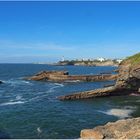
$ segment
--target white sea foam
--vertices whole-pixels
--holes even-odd
[[[79,80],[67,80],[65,82],[69,83],[73,83],[82,82]]]
[[[30,82],[28,81],[22,81],[23,83],[30,84]]]
[[[13,105],[18,104],[22,104],[26,102],[20,101],[16,101],[14,102],[8,102],[0,104],[0,106]]]
[[[43,96],[37,96],[32,98],[28,100],[28,102],[35,101],[42,98],[43,97],[47,96],[45,95],[41,95]]]
[[[115,116],[121,119],[131,117],[131,115],[135,110],[137,108],[133,107],[124,107],[123,109],[119,109],[115,108],[105,111],[98,111],[104,113],[105,114]]]
[[[55,91],[56,88],[59,88],[65,86],[63,84],[57,83],[52,84],[54,85],[54,86],[50,88],[47,92],[47,93],[51,93]]]
[[[17,95],[16,98],[16,100],[18,100],[22,99],[22,96],[21,95]]]
[[[140,100],[136,100],[136,102],[140,102]]]
[[[7,83],[13,86],[18,85],[22,85],[25,84],[23,85],[28,84],[32,85],[33,84],[29,81],[21,80],[15,79],[11,79],[4,82]]]
[[[16,102],[14,101],[24,100],[24,98],[23,100],[21,95],[17,95],[15,99],[11,99],[10,102]]]
[[[59,87],[64,87],[64,85],[59,83],[53,83]]]
[[[40,127],[38,127],[37,130],[38,133],[42,133],[42,131]]]
[[[47,91],[47,93],[51,93],[55,91],[54,89],[58,87],[56,86],[51,88]]]

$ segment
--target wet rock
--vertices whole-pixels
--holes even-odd
[[[68,75],[70,74],[66,71],[43,71],[33,76],[25,78],[27,80],[43,81],[49,81],[60,82],[73,81],[77,80],[78,81],[83,81],[87,82],[96,81],[100,81],[115,80],[117,79],[117,75],[108,74],[92,75]]]
[[[82,92],[77,93],[63,96],[58,97],[58,99],[63,100],[71,100],[86,99],[100,97],[114,96],[118,95],[117,96],[121,95],[125,95],[131,92],[128,90],[126,90],[122,92],[121,89],[116,89],[116,87],[114,86],[110,86],[112,87],[108,87],[99,89],[93,90]]]
[[[2,80],[1,82],[0,80],[0,84],[3,84]]]
[[[95,139],[139,139],[140,137],[140,117],[136,118],[130,119],[115,121],[117,122],[110,122],[103,126],[98,126],[92,129],[86,129],[81,131],[81,138],[86,139],[92,139],[90,138]]]

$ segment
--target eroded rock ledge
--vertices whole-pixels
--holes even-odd
[[[70,74],[66,71],[43,71],[41,72],[40,72],[33,76],[25,78],[27,80],[43,81],[48,81],[61,82],[76,81],[74,80],[80,81],[84,81],[88,82],[93,81],[100,81],[115,80],[117,79],[117,75],[107,74],[91,75],[68,75]]]
[[[129,93],[131,93],[129,89],[125,90],[121,89],[116,89],[116,87],[114,86],[109,86],[111,87],[102,88],[94,90],[86,91],[73,94],[62,96],[58,97],[58,99],[63,100],[72,100],[85,99],[99,97],[113,96],[126,95]]]
[[[115,121],[117,122],[110,122],[103,126],[98,126],[92,129],[86,129],[82,130],[80,135],[82,139],[140,139],[140,117],[136,118],[130,119]]]

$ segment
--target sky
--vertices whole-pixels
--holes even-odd
[[[0,1],[0,63],[13,63],[48,62],[54,62],[60,60],[64,56],[65,60],[66,59],[95,58],[99,57],[112,58],[124,58],[130,55],[140,52],[140,2],[136,1],[135,2],[123,1],[107,1],[109,2],[101,1],[60,1],[49,1],[35,2],[23,1],[25,2],[17,1],[13,2],[7,1]]]

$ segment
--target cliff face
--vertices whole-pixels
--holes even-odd
[[[138,90],[140,87],[140,53],[137,54],[128,58],[121,63],[119,67],[119,75],[115,86],[117,87],[115,88],[129,89],[133,90],[138,91]]]
[[[85,129],[81,131],[81,138],[86,139],[139,139],[140,137],[140,117],[136,118],[123,120],[121,120],[114,122],[110,123],[110,122],[103,126],[99,126],[94,128],[95,129]]]

